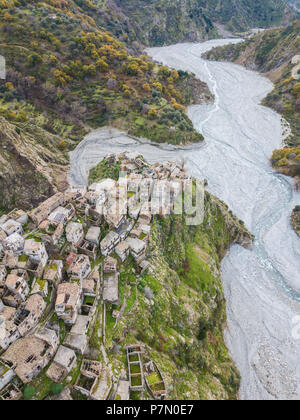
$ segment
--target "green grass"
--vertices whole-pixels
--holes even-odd
[[[32,381],[31,381],[30,385],[36,390],[35,394],[32,399],[37,400],[43,400],[52,393],[51,392],[54,382],[46,376],[46,373],[49,366],[37,377],[37,378]]]
[[[188,244],[186,247],[186,264],[185,269],[183,269],[181,273],[181,277],[185,283],[194,289],[198,291],[204,291],[215,282],[216,278],[212,275],[208,265],[201,261],[199,257],[193,244]]]
[[[131,382],[132,386],[141,386],[142,384],[142,380],[141,376],[136,376],[138,377],[133,377],[131,378]]]
[[[129,357],[129,361],[131,362],[135,362],[139,361],[139,358],[137,354],[130,354]]]
[[[137,294],[136,286],[132,286],[131,291],[131,293],[129,297],[126,302],[126,305],[125,314],[129,312],[134,306],[136,302]]]
[[[26,262],[30,259],[29,258],[28,256],[23,254],[24,255],[19,256],[18,261],[21,262]]]
[[[159,373],[154,372],[152,373],[151,374],[147,376],[147,381],[149,385],[151,385],[157,382],[159,382],[163,379],[157,374]]]
[[[104,159],[95,167],[90,170],[89,179],[89,184],[91,184],[95,182],[100,181],[103,179],[109,178],[113,179],[117,181],[119,178],[120,168],[120,164],[119,162],[115,162],[111,167],[109,167],[107,159]]]
[[[139,363],[135,364],[130,364],[130,370],[131,374],[134,374],[141,373],[141,368]]]

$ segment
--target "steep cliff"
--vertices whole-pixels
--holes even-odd
[[[29,209],[35,206],[41,201],[53,193],[56,188],[63,189],[65,184],[65,174],[64,167],[68,162],[67,158],[55,145],[55,137],[51,137],[47,132],[34,128],[31,130],[21,128],[0,117],[0,213],[15,207],[20,208]]]

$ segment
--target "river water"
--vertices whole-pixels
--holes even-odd
[[[188,70],[207,83],[216,97],[213,105],[192,106],[188,111],[196,129],[205,136],[205,144],[182,148],[165,145],[154,145],[149,142],[132,138],[114,129],[100,129],[87,136],[71,155],[70,183],[74,185],[86,185],[88,170],[109,153],[132,149],[138,150],[150,161],[180,160],[183,156],[187,162],[187,168],[194,176],[208,179],[210,191],[226,202],[237,216],[241,218],[256,237],[253,250],[249,251],[234,245],[222,263],[222,276],[227,305],[228,324],[225,335],[228,348],[242,376],[240,399],[300,399],[300,240],[288,224],[291,212],[300,199],[293,190],[291,180],[275,173],[270,166],[269,159],[274,149],[281,147],[283,139],[281,119],[278,114],[260,105],[260,101],[272,90],[271,82],[258,74],[229,63],[209,62],[201,58],[202,53],[213,47],[240,40],[216,40],[198,44],[182,44],[166,47],[149,49],[148,53],[156,60],[174,68]]]

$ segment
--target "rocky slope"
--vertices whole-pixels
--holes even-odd
[[[297,206],[294,210],[292,214],[291,221],[292,225],[294,229],[300,238],[300,206]]]
[[[0,213],[15,207],[29,209],[35,206],[41,201],[53,193],[55,189],[63,189],[65,185],[65,166],[68,162],[67,158],[55,145],[55,138],[51,136],[46,132],[37,128],[33,128],[32,130],[21,128],[0,117]],[[46,147],[43,143],[47,143]],[[52,144],[52,148],[48,147]]]

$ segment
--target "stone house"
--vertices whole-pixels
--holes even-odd
[[[29,293],[28,278],[27,272],[26,271],[18,270],[14,270],[7,276],[6,280],[5,285],[8,291],[13,294],[16,300],[19,304],[25,301]]]
[[[20,378],[22,382],[26,384],[30,382],[41,373],[41,372],[47,365],[56,352],[58,344],[58,340],[55,332],[47,329],[45,329],[38,332],[36,335],[22,338],[13,343],[0,358],[0,359],[5,365],[14,370],[15,374]]]
[[[112,204],[104,208],[104,217],[109,226],[113,228],[118,228],[125,220],[127,213],[127,203],[120,200],[116,200],[111,203]]]
[[[107,235],[101,242],[100,246],[102,255],[107,256],[111,254],[116,246],[120,241],[120,239],[119,235],[112,231],[110,231]]]
[[[82,283],[84,297],[85,296],[89,296],[96,297],[97,295],[98,283],[92,278],[88,278],[84,280],[83,281],[83,285]]]
[[[146,248],[146,246],[145,242],[139,239],[135,238],[127,238],[126,241],[129,244],[131,252],[132,255],[138,264],[142,262],[145,258]]]
[[[76,278],[83,280],[84,279],[90,274],[91,270],[91,266],[89,258],[87,255],[77,254],[70,254],[67,260],[68,268],[67,272],[71,277]]]
[[[117,255],[118,255],[122,262],[124,262],[129,256],[130,251],[130,247],[128,243],[126,241],[122,241],[116,246],[115,251]]]
[[[47,298],[49,292],[48,283],[47,281],[39,278],[36,278],[33,283],[32,285],[31,294],[38,294],[42,296],[43,298]]]
[[[90,321],[90,316],[78,315],[77,319],[71,330],[72,335],[73,334],[80,335],[86,335],[89,327]]]
[[[118,270],[118,263],[116,259],[111,257],[106,257],[104,261],[103,267],[103,271],[105,274],[108,273],[116,273]]]
[[[62,223],[58,223],[54,221],[45,220],[40,224],[39,229],[44,232],[51,237],[51,242],[52,240],[53,245],[56,245],[61,238],[64,232],[64,224]]]
[[[68,333],[65,339],[63,344],[68,347],[75,351],[77,353],[83,355],[86,349],[88,343],[87,336],[85,335],[81,335],[70,333]]]
[[[62,345],[60,345],[53,361],[46,373],[46,376],[55,382],[61,382],[71,371],[74,367],[76,363],[77,358],[75,353],[73,350]]]
[[[3,305],[3,304],[0,300],[0,349],[6,350],[11,344],[21,337],[21,336],[17,327],[13,321],[15,316],[16,310],[15,308]]]
[[[12,219],[10,219],[4,223],[1,227],[4,232],[5,232],[7,236],[10,236],[16,233],[17,233],[22,236],[23,232],[22,224]]]
[[[91,398],[93,400],[106,400],[109,396],[112,385],[112,376],[111,371],[108,367],[97,361],[84,359],[81,368],[81,373],[74,388],[79,391],[84,395]]]
[[[115,273],[109,274],[108,273],[103,275],[103,302],[106,303],[114,305],[118,305],[120,304],[119,291],[119,277],[120,277],[119,273]]]
[[[63,272],[63,262],[60,260],[51,260],[45,267],[43,277],[44,281],[45,280],[56,287],[61,281],[62,280]]]
[[[101,234],[101,230],[100,227],[95,226],[91,226],[88,230],[86,235],[85,237],[86,241],[93,243],[97,246],[99,246]]]
[[[25,240],[20,234],[16,233],[13,234],[2,241],[3,248],[4,252],[7,252],[14,255],[21,255],[23,252],[24,248]]]
[[[20,305],[20,306],[17,310],[14,318],[14,322],[18,327],[21,336],[28,334],[38,323],[40,319],[46,308],[46,304],[43,298],[38,294],[34,294],[29,297],[27,301]]]
[[[93,259],[95,260],[97,256],[97,245],[91,242],[83,240],[77,247],[77,252],[81,254],[87,255],[88,257]]]
[[[118,228],[115,229],[115,233],[119,234],[120,240],[124,240],[128,235],[131,231],[134,225],[134,223],[133,221],[129,219],[125,219]]]
[[[76,246],[84,239],[84,232],[83,225],[80,223],[71,222],[67,225],[66,229],[66,233],[67,241],[71,243]]]
[[[32,260],[37,262],[40,263],[40,262],[45,266],[47,263],[48,259],[48,255],[46,249],[45,244],[37,239],[29,239],[25,241],[24,251],[25,255],[29,256]]]
[[[29,215],[33,222],[37,224],[38,226],[44,220],[48,218],[48,217],[56,208],[65,204],[65,199],[64,194],[59,192],[45,201],[38,207],[30,212]]]

